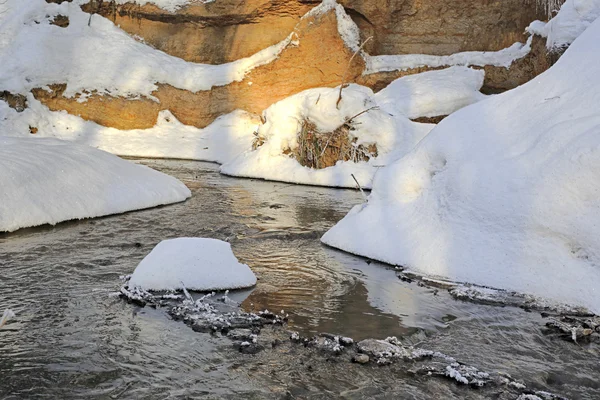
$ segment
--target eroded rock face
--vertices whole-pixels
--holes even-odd
[[[284,39],[293,29],[303,15],[321,2],[317,0],[220,0],[205,4],[192,4],[173,13],[161,9],[151,4],[141,6],[132,3],[117,5],[109,1],[96,0],[83,7],[85,11],[98,13],[112,20],[123,29],[131,34],[143,38],[145,42],[167,53],[189,61],[214,64],[227,62],[249,56]],[[497,51],[525,39],[524,30],[533,20],[546,18],[545,8],[538,5],[538,0],[506,0],[498,1],[464,0],[447,1],[433,0],[390,0],[384,1],[340,0],[347,12],[359,26],[363,40],[371,35],[374,39],[365,48],[371,55],[390,54],[420,54],[447,55],[464,51]]]
[[[117,6],[114,2],[100,0],[83,6],[84,11],[97,13],[111,20],[127,32],[142,38],[148,44],[171,55],[193,62],[213,64],[220,64],[237,60],[254,54],[285,39],[294,29],[303,15],[319,4],[320,0],[219,0],[208,4],[193,3],[173,14],[152,4],[139,5],[131,3]]]
[[[546,39],[535,35],[532,42],[532,49],[528,55],[520,59],[515,60],[509,68],[493,66],[489,65],[484,67],[473,66],[473,68],[483,68],[485,71],[485,78],[482,92],[489,94],[499,93],[508,90],[512,89],[529,81],[548,69],[557,61],[559,54],[549,53],[546,48]],[[374,91],[378,91],[384,88],[394,80],[405,76],[433,70],[447,68],[445,67],[434,68],[428,67],[421,67],[411,69],[376,73],[360,76],[356,82],[362,85],[371,87]]]
[[[141,37],[156,48],[188,60],[213,64],[231,61],[251,55],[286,38],[293,31],[300,46],[289,45],[278,59],[249,73],[243,81],[195,93],[158,83],[153,95],[159,102],[149,99],[132,99],[92,95],[85,102],[63,97],[64,86],[54,86],[50,92],[41,89],[33,90],[34,95],[52,110],[64,110],[100,124],[121,129],[142,129],[154,126],[159,112],[168,109],[184,124],[203,128],[221,115],[240,109],[259,114],[274,103],[306,89],[318,87],[334,87],[339,85],[353,53],[344,43],[339,34],[335,12],[304,18],[300,18],[321,1],[317,0],[220,0],[205,4],[193,4],[172,14],[151,4],[142,6],[131,4],[119,6],[112,2],[96,0],[83,7],[87,12],[96,12],[112,19],[125,30]],[[366,49],[372,54],[396,54],[406,52],[445,54],[468,50],[497,50],[523,40],[523,29],[531,20],[545,16],[536,1],[514,0],[495,1],[461,0],[452,3],[433,0],[390,0],[385,2],[340,0],[360,28],[362,37],[375,36]],[[531,54],[516,62],[509,68],[486,66],[485,93],[495,93],[513,88],[530,80],[548,68],[554,60],[547,55],[543,39],[535,38]],[[397,78],[438,68],[421,67],[407,70],[363,75],[364,63],[361,57],[356,57],[348,71],[347,82],[356,82],[378,91]]]
[[[161,103],[148,99],[136,100],[94,95],[90,96],[87,101],[80,103],[74,98],[65,98],[62,94],[64,87],[54,86],[51,93],[39,88],[33,91],[36,98],[53,110],[64,110],[100,124],[121,129],[139,129],[154,126],[160,110],[169,109],[182,123],[202,128],[206,126],[219,116],[235,110],[240,109],[255,113],[260,113],[274,103],[306,89],[318,87],[334,87],[340,85],[353,53],[346,46],[338,34],[336,13],[332,11],[302,20],[296,30],[299,46],[291,45],[283,51],[279,58],[271,63],[257,68],[250,72],[243,81],[195,93],[175,88],[161,83],[153,94]],[[364,62],[360,57],[356,57],[348,70],[347,81],[354,81],[359,77],[364,69]]]
[[[361,36],[365,37],[373,36],[374,40],[368,44],[367,50],[371,55],[394,54],[420,54],[447,55],[465,51],[496,51],[508,47],[516,42],[523,42],[525,28],[534,20],[543,20],[547,17],[545,8],[539,5],[537,0],[503,0],[499,1],[465,0],[444,1],[436,0],[392,0],[384,1],[340,0],[349,14],[361,29]]]

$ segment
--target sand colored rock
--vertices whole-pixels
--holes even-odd
[[[345,7],[347,12],[359,26],[363,38],[373,35],[374,39],[366,49],[372,55],[395,54],[418,54],[447,55],[465,51],[496,51],[508,47],[514,43],[525,41],[524,30],[531,22],[537,19],[543,20],[547,18],[546,9],[536,0],[506,0],[498,1],[464,0],[445,1],[435,0],[391,0],[385,1],[339,0]]]
[[[353,52],[347,48],[337,32],[337,20],[334,12],[328,12],[322,15],[308,18],[301,21],[296,30],[299,46],[291,45],[285,49],[277,60],[271,63],[257,68],[247,75],[243,81],[195,93],[161,84],[153,94],[161,103],[148,99],[139,100],[93,95],[85,102],[79,103],[76,98],[65,98],[62,94],[64,87],[53,86],[51,93],[41,89],[34,90],[34,95],[52,110],[64,110],[100,124],[121,129],[139,129],[153,126],[160,110],[169,109],[182,123],[204,128],[219,116],[237,109],[260,113],[274,103],[306,89],[317,87],[334,87],[340,85]],[[351,65],[348,75],[348,81],[355,81],[364,69],[364,62],[360,57],[356,57]]]
[[[117,5],[109,1],[95,0],[83,8],[87,11],[100,14],[112,20],[123,29],[131,34],[143,38],[145,42],[167,53],[190,61],[215,64],[231,61],[248,56],[285,38],[307,11],[319,4],[320,0],[221,0],[205,4],[192,3],[172,14],[149,3],[143,6],[132,3]],[[538,5],[538,0],[504,0],[500,1],[458,0],[452,2],[435,0],[391,0],[385,1],[339,0],[359,27],[363,38],[374,37],[365,49],[372,55],[389,54],[420,54],[447,55],[464,51],[496,51],[525,40],[524,33],[526,27],[534,20],[547,18],[545,7]]]
[[[352,54],[339,36],[335,12],[300,19],[304,14],[320,2],[313,0],[220,0],[212,3],[190,5],[172,14],[151,4],[142,6],[130,4],[118,6],[111,2],[96,1],[83,7],[88,11],[97,12],[110,18],[130,33],[143,36],[147,42],[162,50],[189,60],[215,63],[229,61],[248,56],[285,38],[293,31],[300,45],[289,45],[275,61],[251,71],[243,81],[195,93],[158,83],[153,95],[159,102],[149,99],[131,99],[92,95],[85,102],[63,97],[64,86],[55,85],[50,92],[40,89],[33,90],[34,95],[52,110],[64,110],[100,124],[121,129],[137,129],[153,127],[159,111],[169,109],[182,123],[202,128],[221,115],[240,109],[259,114],[274,103],[306,89],[318,87],[334,87],[340,84]],[[484,2],[472,0],[460,0],[451,4],[429,0],[394,0],[383,2],[343,0],[346,10],[362,29],[362,36],[373,35],[375,39],[369,42],[366,49],[373,54],[385,53],[394,54],[409,51],[436,54],[444,54],[467,50],[497,50],[524,40],[523,29],[534,17],[543,17],[535,2],[507,0],[500,2]],[[487,66],[483,92],[495,93],[513,88],[528,81],[548,68],[555,58],[547,54],[543,39],[535,38],[531,53],[508,68]],[[347,81],[367,86],[378,91],[397,78],[438,68],[421,67],[407,70],[363,75],[364,61],[357,56],[350,68]],[[400,47],[390,46],[389,37]],[[474,21],[467,26],[465,21],[472,17]],[[215,40],[217,34],[226,40]],[[412,48],[401,47],[410,42]],[[487,32],[479,31],[486,26]],[[471,31],[480,33],[477,37]]]
[[[167,53],[192,62],[218,64],[234,61],[254,54],[285,39],[307,12],[321,1],[275,0],[221,0],[205,4],[193,3],[175,13],[171,13],[149,3],[142,6],[131,3],[120,5],[107,1],[89,2],[83,7],[84,11],[97,13],[109,19],[128,33],[140,37],[148,44]]]
[[[558,54],[551,54],[547,52],[544,38],[535,35],[532,42],[532,49],[529,54],[521,59],[515,60],[509,68],[493,66],[489,65],[484,67],[474,66],[472,68],[483,68],[485,71],[485,79],[482,92],[490,94],[497,93],[512,89],[529,81],[546,70],[555,63],[559,56]],[[378,91],[384,88],[391,82],[401,77],[427,71],[446,68],[446,67],[433,68],[429,67],[421,67],[411,69],[387,72],[382,72],[365,75],[358,78],[357,83],[366,86],[371,87],[374,91]]]

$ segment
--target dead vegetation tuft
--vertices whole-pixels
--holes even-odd
[[[56,15],[52,21],[51,20],[50,24],[55,25],[59,27],[64,28],[68,27],[70,23],[69,17],[64,15]]]
[[[357,138],[351,132],[355,130],[358,123],[354,120],[359,116],[375,108],[375,107],[362,112],[353,117],[348,119],[340,126],[331,132],[321,132],[314,123],[307,118],[303,119],[301,127],[297,137],[298,145],[294,150],[287,148],[283,153],[297,160],[303,166],[315,169],[321,169],[333,166],[339,161],[349,161],[353,162],[368,161],[373,157],[377,157],[378,151],[376,144],[357,144]],[[255,150],[262,146],[265,142],[265,138],[256,133],[253,143],[253,149]]]
[[[27,99],[24,95],[18,94],[14,94],[10,92],[6,91],[0,91],[0,100],[7,102],[8,106],[14,109],[18,112],[24,111],[27,107]]]

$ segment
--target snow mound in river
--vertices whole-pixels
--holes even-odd
[[[145,167],[121,159],[111,154],[86,146],[77,145],[54,139],[34,138],[0,137],[0,232],[45,224],[54,224],[68,220],[103,216],[183,201],[191,195],[189,189],[177,179]]]
[[[464,108],[443,121],[406,156],[378,173],[368,203],[357,206],[322,238],[324,243],[351,252],[428,274],[531,294],[585,307],[600,313],[600,107],[600,20],[596,20],[572,45],[551,69],[532,81],[516,89]]]
[[[129,283],[129,287],[136,287],[146,290],[171,290],[186,289],[200,291],[235,289],[250,287],[256,285],[256,277],[247,265],[239,263],[232,251],[229,243],[214,239],[200,238],[177,238],[160,242],[139,264],[132,275]]]

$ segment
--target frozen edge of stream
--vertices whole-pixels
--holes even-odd
[[[340,362],[346,362],[378,366],[401,365],[409,374],[444,379],[475,389],[486,387],[502,389],[520,400],[557,400],[566,398],[556,394],[529,389],[525,383],[501,372],[484,372],[473,366],[465,364],[441,352],[420,348],[419,344],[404,344],[395,337],[389,337],[383,340],[373,339],[366,339],[356,343],[352,338],[326,333],[321,333],[310,338],[301,336],[296,332],[284,329],[289,317],[283,310],[278,314],[265,310],[257,313],[240,311],[239,304],[228,297],[228,291],[219,297],[214,291],[195,300],[185,289],[182,294],[173,292],[156,294],[135,288],[131,289],[125,283],[116,295],[135,305],[142,307],[168,308],[167,312],[172,318],[183,322],[197,332],[207,333],[229,339],[235,349],[244,354],[254,354],[281,346],[292,346],[314,350],[329,361],[333,358]],[[598,323],[600,329],[600,319],[595,317]],[[470,301],[478,301],[473,296]],[[406,343],[412,340],[408,337]]]

